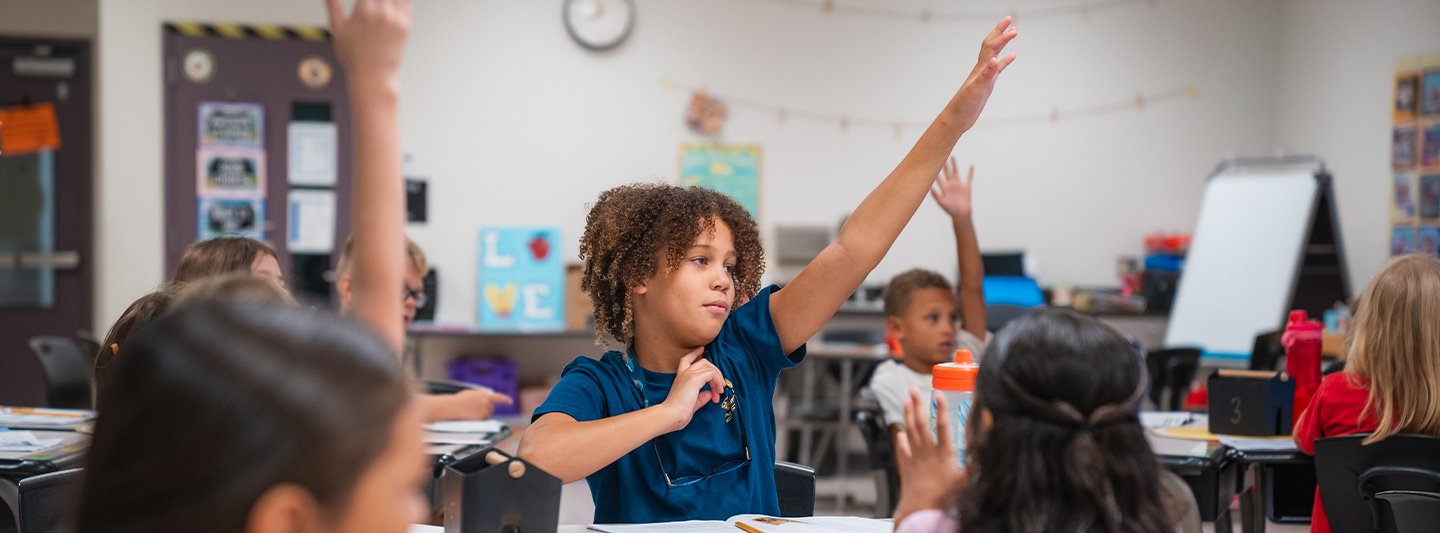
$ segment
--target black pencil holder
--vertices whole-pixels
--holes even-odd
[[[525,461],[492,448],[446,466],[442,474],[444,511],[444,528],[446,533],[555,533],[558,529],[561,480]]]

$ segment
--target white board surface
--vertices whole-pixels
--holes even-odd
[[[1318,183],[1311,171],[1288,171],[1266,174],[1224,174],[1213,177],[1206,187],[1200,211],[1164,339],[1166,347],[1199,347],[1210,357],[1226,359],[1248,359],[1256,334],[1274,330],[1282,325],[1315,201]]]

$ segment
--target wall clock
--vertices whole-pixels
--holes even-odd
[[[567,32],[581,46],[591,50],[600,51],[612,49],[625,41],[633,29],[635,17],[635,8],[632,0],[565,0],[562,14]]]

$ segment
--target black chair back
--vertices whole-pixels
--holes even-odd
[[[1440,437],[1413,435],[1395,435],[1369,445],[1362,445],[1365,434],[1317,439],[1315,443],[1315,462],[1318,485],[1325,512],[1333,531],[1358,532],[1399,532],[1392,504],[1385,498],[1379,498],[1378,494],[1389,491],[1440,493]],[[1436,522],[1430,522],[1427,527],[1433,530]]]
[[[1196,374],[1201,354],[1200,350],[1189,348],[1173,348],[1151,351],[1146,356],[1147,368],[1151,382],[1150,387],[1150,398],[1160,410],[1178,411],[1182,409],[1185,397]],[[1165,405],[1161,405],[1162,393],[1165,389],[1170,391],[1169,401]]]
[[[62,528],[73,527],[73,518],[77,510],[80,485],[83,472],[83,468],[74,468],[21,479],[18,484],[18,511],[17,524],[20,533],[47,533],[64,531]]]
[[[1257,335],[1253,344],[1251,358],[1249,365],[1249,370],[1276,370],[1279,358],[1286,353],[1281,341],[1284,330],[1279,330]]]
[[[82,350],[73,340],[62,337],[37,336],[29,339],[29,346],[41,364],[46,383],[48,406],[55,408],[92,409],[91,394],[91,369]]]
[[[780,516],[789,518],[808,517],[814,515],[816,487],[814,469],[799,464],[783,461],[776,461],[774,470],[775,482],[779,499]]]
[[[872,473],[877,491],[875,517],[892,517],[899,500],[899,479],[893,443],[882,411],[877,408],[859,408],[855,413],[855,420],[865,443]]]
[[[986,306],[986,329],[991,332],[997,332],[1011,321],[1030,312],[1037,308],[1019,306],[1010,304],[992,304]]]
[[[1391,510],[1397,533],[1416,533],[1433,531],[1440,523],[1440,494],[1418,491],[1386,491],[1375,494],[1376,498],[1387,502]]]

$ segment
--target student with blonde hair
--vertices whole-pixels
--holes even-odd
[[[1367,445],[1397,434],[1440,435],[1440,376],[1440,260],[1428,255],[1412,254],[1390,259],[1358,298],[1346,343],[1346,370],[1326,377],[1295,427],[1295,441],[1304,452],[1313,454],[1315,439],[1358,433],[1371,433],[1363,442]],[[1331,531],[1317,488],[1311,530],[1316,533],[1327,533]]]

